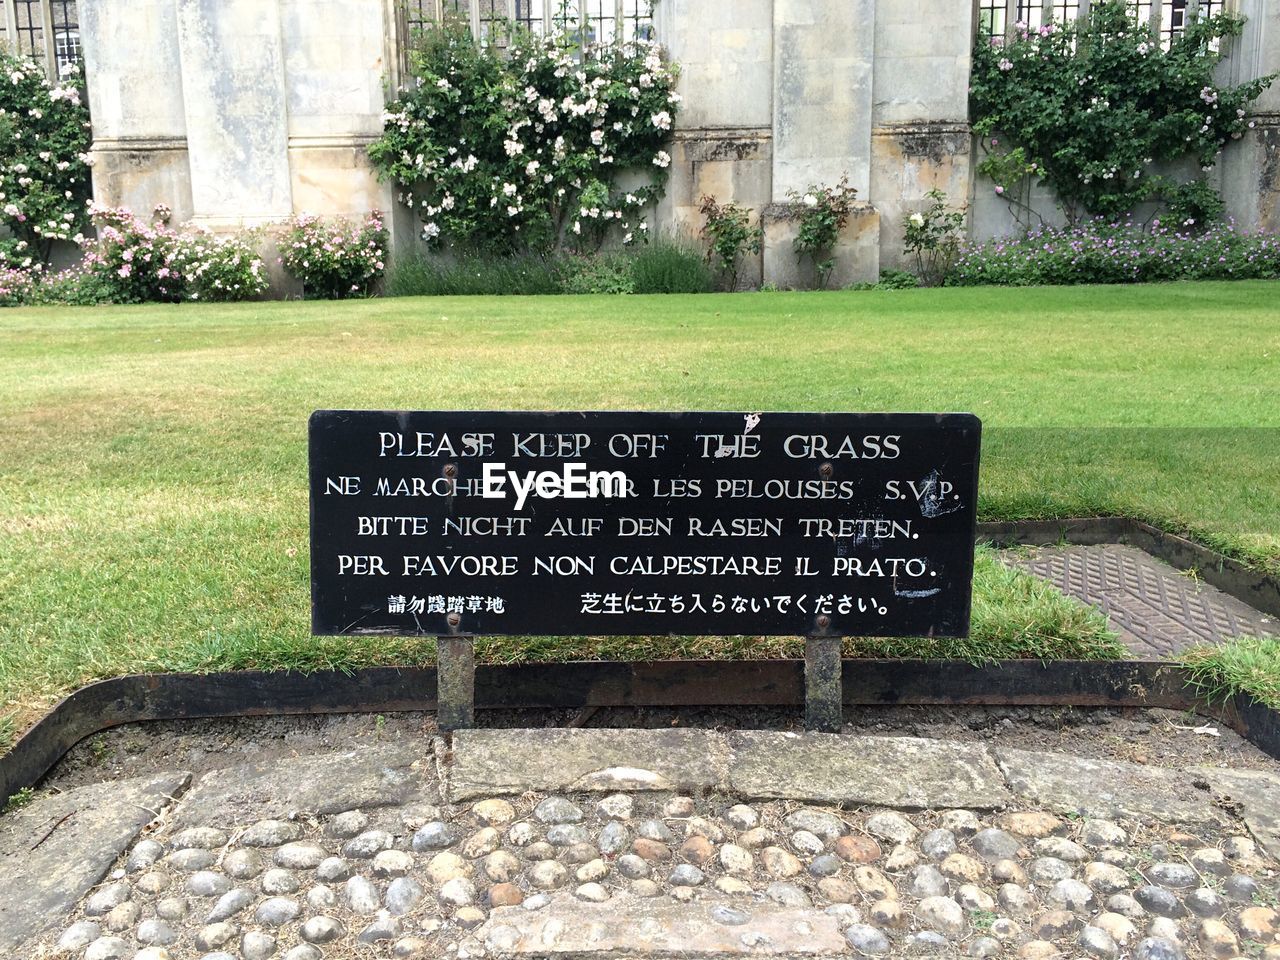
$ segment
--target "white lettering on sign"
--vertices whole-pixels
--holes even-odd
[[[508,482],[515,495],[514,510],[522,510],[529,496],[534,495],[542,499],[582,499],[596,497],[626,497],[630,495],[630,483],[623,471],[588,471],[585,463],[567,463],[562,465],[561,471],[507,471],[505,462],[486,462],[483,467],[480,497],[487,499],[506,499]]]
[[[451,457],[458,456],[471,457],[490,456],[493,451],[493,433],[462,433],[458,445],[447,433],[419,432],[407,435],[403,433],[382,431],[379,435],[379,457]]]
[[[514,433],[512,456],[574,458],[581,458],[591,443],[590,435],[579,433]]]
[[[793,459],[819,459],[828,460],[851,459],[897,459],[900,454],[900,435],[867,435],[857,439],[847,435],[839,439],[818,435],[789,435],[783,443],[784,454]]]
[[[549,635],[709,634],[960,635],[967,625],[980,423],[966,415],[544,413],[320,411],[311,423],[312,624],[318,632]]]
[[[411,516],[358,516],[356,534],[360,536],[427,536],[429,524],[427,517]]]

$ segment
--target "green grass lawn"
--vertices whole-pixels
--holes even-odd
[[[142,669],[349,665],[431,659],[431,641],[308,637],[306,421],[315,408],[696,409],[832,411],[974,411],[985,423],[980,515],[983,519],[1129,514],[1186,533],[1259,568],[1280,572],[1280,307],[1273,284],[1239,283],[1108,288],[919,290],[890,293],[764,294],[650,297],[396,299],[340,303],[15,310],[0,312],[0,707],[11,733],[57,696],[89,679]],[[973,639],[968,646],[938,642],[915,652],[964,655],[1109,655],[1117,651],[1097,620],[984,555],[979,557]],[[480,654],[496,661],[525,657],[779,654],[797,647],[775,640],[562,639],[483,642]]]

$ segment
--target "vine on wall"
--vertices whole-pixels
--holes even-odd
[[[1053,21],[1035,30],[1018,23],[1012,38],[979,38],[974,50],[970,98],[975,130],[987,155],[978,167],[1020,218],[1037,217],[1028,200],[1033,178],[1050,188],[1072,224],[1086,215],[1116,217],[1149,200],[1163,203],[1180,223],[1190,226],[1221,213],[1222,200],[1202,176],[1185,180],[1163,171],[1190,158],[1204,175],[1213,168],[1224,145],[1253,125],[1248,106],[1275,80],[1275,74],[1236,85],[1220,83],[1214,74],[1227,41],[1242,32],[1243,18],[1221,13],[1189,23],[1166,52],[1150,27],[1131,16],[1124,0],[1098,0],[1083,19],[1064,26]]]

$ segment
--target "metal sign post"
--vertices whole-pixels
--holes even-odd
[[[472,637],[442,636],[437,639],[437,720],[439,729],[445,733],[474,726],[475,674],[474,643]]]

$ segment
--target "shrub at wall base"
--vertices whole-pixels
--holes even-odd
[[[465,251],[492,254],[596,249],[608,234],[625,244],[643,240],[649,229],[644,212],[662,192],[671,158],[665,148],[681,98],[674,91],[677,71],[663,60],[659,46],[646,40],[582,50],[572,35],[540,37],[517,31],[506,48],[476,44],[463,26],[448,24],[425,31],[411,57],[412,84],[385,110],[383,134],[368,150],[380,176],[397,184],[400,199],[420,214],[423,238],[433,246],[451,245]],[[620,185],[623,173],[641,174],[641,184]]]
[[[1164,171],[1188,157],[1203,174],[1213,170],[1226,143],[1242,137],[1256,122],[1248,116],[1251,103],[1275,80],[1275,74],[1232,86],[1215,75],[1226,42],[1241,33],[1243,19],[1230,13],[1192,19],[1166,49],[1147,23],[1136,20],[1123,0],[1097,0],[1083,19],[1065,26],[1053,20],[1034,30],[1020,23],[1009,37],[979,37],[974,48],[970,93],[971,117],[985,159],[977,166],[1025,227],[1044,223],[1029,201],[1032,178],[1051,189],[1070,224],[1091,216],[1119,217],[1148,200],[1166,204],[1188,228],[1221,211],[1221,198],[1202,180],[1186,183]]]

